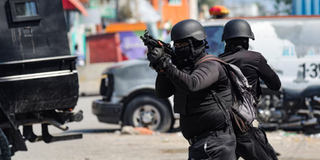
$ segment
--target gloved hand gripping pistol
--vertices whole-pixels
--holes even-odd
[[[148,55],[148,58],[150,62],[149,67],[155,70],[157,70],[156,65],[158,65],[154,63],[156,63],[160,60],[164,58],[171,58],[172,53],[173,55],[173,50],[169,44],[159,40],[154,39],[151,35],[147,34],[149,33],[148,30],[146,30],[144,36],[140,36],[140,38],[144,43],[145,47],[146,45],[148,49],[148,54],[153,54],[152,56]],[[150,59],[149,57],[155,57],[154,59]]]

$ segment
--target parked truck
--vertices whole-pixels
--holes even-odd
[[[81,133],[64,135],[59,136],[49,134],[48,125],[52,125],[64,131],[69,129],[64,123],[83,120],[82,111],[73,112],[78,100],[78,90],[79,86],[76,65],[76,56],[71,56],[68,41],[66,23],[62,6],[62,1],[56,0],[1,0],[0,5],[0,78],[0,159],[8,160],[17,151],[27,151],[26,141],[32,142],[43,141],[47,143],[66,140],[83,138]],[[41,135],[36,135],[33,131],[33,124],[41,124]]]
[[[318,37],[320,31],[318,28],[320,25],[320,16],[276,16],[274,17],[241,17],[250,23],[255,36],[255,40],[250,42],[250,50],[254,50],[262,53],[272,68],[277,71],[282,83],[282,87],[289,89],[293,89],[302,90],[312,85],[319,85],[320,65],[319,66],[320,56],[320,41]],[[155,94],[155,85],[156,73],[149,68],[149,62],[145,59],[136,59],[117,63],[105,70],[102,74],[100,92],[102,98],[93,102],[92,107],[93,112],[98,118],[102,122],[126,125],[148,127],[155,130],[164,131],[169,131],[179,115],[173,113],[172,110],[173,105],[172,98],[166,99],[158,99]],[[209,47],[207,51],[209,54],[217,56],[224,52],[224,44],[221,40],[224,25],[231,19],[214,19],[202,23],[207,34],[207,39]]]

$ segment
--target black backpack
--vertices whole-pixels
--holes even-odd
[[[238,67],[232,64],[227,63],[216,57],[212,55],[207,55],[199,60],[195,65],[198,65],[203,62],[207,60],[214,60],[219,62],[223,65],[228,77],[229,77],[232,86],[233,104],[230,108],[225,101],[218,93],[213,92],[213,96],[215,97],[219,107],[223,112],[228,122],[231,118],[232,126],[237,138],[237,157],[241,156],[245,159],[264,160],[278,160],[277,154],[273,148],[269,143],[267,137],[265,133],[262,129],[254,127],[252,125],[253,120],[256,119],[257,108],[258,99],[252,94],[251,87],[248,83],[247,79]]]
[[[230,80],[232,86],[233,104],[230,109],[225,107],[222,107],[230,114],[231,119],[235,132],[247,132],[250,128],[252,126],[252,122],[256,119],[257,109],[256,109],[258,101],[255,97],[252,92],[252,88],[249,84],[247,79],[238,67],[232,64],[227,63],[216,57],[212,55],[207,55],[201,59],[194,65],[196,66],[205,61],[210,60],[214,60],[219,62],[223,65]],[[218,94],[213,93],[217,100],[223,106],[226,104],[223,98]]]

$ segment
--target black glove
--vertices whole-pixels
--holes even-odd
[[[151,50],[148,50],[147,56],[148,60],[152,63],[156,63],[161,59],[159,58],[164,57],[165,53],[163,49],[162,48],[158,48],[158,47]]]
[[[156,63],[155,64],[155,70],[158,72],[164,72],[164,71],[168,65],[171,61],[170,57],[166,56],[162,57],[161,57],[159,61]]]
[[[158,72],[163,72],[163,71],[170,61],[170,57],[164,52],[163,48],[154,48],[153,50],[149,50],[147,54],[147,57],[150,62],[149,66],[153,69],[157,71]]]

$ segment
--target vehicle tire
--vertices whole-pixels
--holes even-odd
[[[0,156],[0,160],[11,160],[11,151],[8,140],[6,136],[2,130],[1,128],[0,131],[0,149],[1,151]]]
[[[129,102],[125,110],[124,116],[123,119],[124,125],[127,125],[135,127],[146,127],[152,130],[161,132],[165,132],[169,131],[172,126],[173,118],[171,110],[160,100],[154,96],[150,95],[144,95],[136,97]]]

